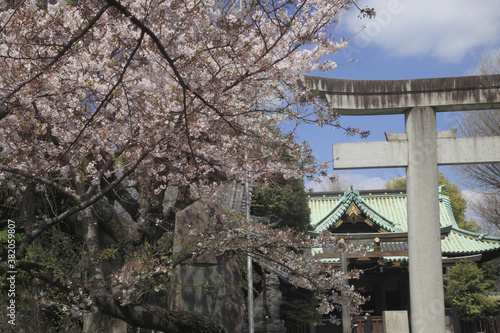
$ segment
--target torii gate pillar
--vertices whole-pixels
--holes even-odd
[[[445,317],[441,245],[439,215],[437,152],[436,112],[431,107],[416,107],[405,114],[406,132],[408,143],[407,191],[408,238],[409,262],[411,327],[420,326],[424,330],[412,330],[412,332],[438,332],[445,332]]]
[[[333,159],[334,169],[407,167],[408,237],[409,257],[411,332],[416,333],[445,333],[445,320],[438,190],[438,165],[500,162],[500,137],[456,138],[456,130],[436,133],[436,112],[445,111],[461,111],[500,108],[500,75],[408,80],[383,81],[343,80],[302,75],[301,80],[304,85],[319,93],[323,98],[333,105],[340,114],[355,115],[405,114],[406,134],[401,135],[385,134],[389,142],[372,142],[335,144],[333,148]]]

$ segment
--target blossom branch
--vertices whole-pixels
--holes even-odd
[[[88,127],[110,99],[113,93],[116,89],[122,82],[126,72],[132,61],[135,55],[142,43],[144,36],[144,31],[142,31],[140,36],[135,47],[128,58],[116,82],[108,92],[99,105],[94,111],[87,121],[84,126],[77,135],[74,140],[70,143],[69,147],[65,150],[62,156],[66,155],[70,150],[78,141]]]
[[[104,5],[99,11],[89,22],[83,30],[79,33],[69,40],[54,57],[52,61],[47,64],[44,69],[43,69],[33,76],[27,80],[21,83],[9,93],[5,96],[1,99],[7,104],[9,100],[25,86],[36,80],[58,62],[71,48],[71,47],[87,34],[90,30],[97,22],[99,20],[109,7],[108,5]],[[2,116],[0,119],[4,118],[8,113],[4,113],[0,115]]]
[[[121,175],[99,192],[83,202],[80,203],[60,214],[56,217],[42,223],[29,234],[28,233],[20,245],[15,257],[19,259],[25,257],[27,246],[42,233],[67,218],[81,211],[90,206],[99,200],[114,188],[118,184],[121,182],[134,171],[137,167],[149,154],[149,150],[146,150],[132,165],[124,170]]]
[[[0,171],[6,172],[20,176],[26,179],[29,179],[40,183],[48,186],[55,189],[77,201],[81,199],[79,195],[68,190],[64,187],[46,178],[37,176],[36,175],[22,170],[6,167],[0,167]]]

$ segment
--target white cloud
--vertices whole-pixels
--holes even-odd
[[[370,177],[363,174],[351,172],[342,173],[342,177],[350,184],[354,186],[355,189],[360,190],[364,190],[383,189],[388,179],[383,179],[380,177]]]
[[[481,193],[473,190],[462,190],[461,192],[463,197],[465,198],[468,204],[468,208],[465,213],[467,220],[474,219],[478,220],[478,217],[470,206],[481,201],[482,195]]]
[[[467,201],[467,209],[465,213],[467,221],[473,219],[481,226],[479,233],[487,233],[493,236],[500,236],[498,229],[482,220],[480,216],[476,213],[472,207],[475,204],[481,203],[485,197],[485,193],[480,191],[472,190],[462,190],[462,195]]]
[[[383,189],[387,181],[395,177],[392,173],[388,173],[388,178],[384,179],[380,177],[371,177],[361,173],[349,172],[341,172],[339,177],[343,183],[348,184],[345,189],[346,191],[351,184],[357,190],[368,190]],[[316,192],[325,191],[321,184],[316,182],[309,182],[305,184],[305,189],[312,189]]]
[[[367,2],[357,2],[360,7],[368,6],[376,8],[377,16],[373,19],[358,19],[359,10],[353,8],[341,18],[339,27],[352,35],[358,33],[362,25],[366,24],[366,29],[351,39],[347,50],[355,53],[370,45],[375,45],[390,53],[402,56],[431,56],[447,62],[458,62],[471,50],[476,49],[480,51],[500,44],[500,2],[496,0],[484,0],[480,1],[460,0],[371,0]]]

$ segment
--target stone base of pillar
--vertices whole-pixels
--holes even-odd
[[[409,328],[408,315],[407,311],[383,311],[383,328],[384,332],[389,333],[409,333]]]

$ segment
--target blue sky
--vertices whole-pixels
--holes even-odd
[[[358,18],[359,12],[355,7],[340,17],[340,22],[332,32],[336,38],[348,37],[349,43],[347,48],[332,55],[331,59],[338,64],[337,69],[327,73],[313,73],[321,76],[349,79],[405,79],[473,75],[477,73],[476,68],[482,55],[490,52],[500,47],[500,0],[481,0],[477,1],[463,0],[361,0],[357,2],[360,7],[374,7],[377,13],[376,17],[370,20]],[[345,126],[356,126],[364,130],[370,130],[371,134],[367,141],[385,141],[384,132],[404,133],[404,115],[392,115],[390,116],[362,116],[354,117],[342,116],[341,123]],[[332,161],[331,144],[336,143],[361,141],[359,138],[345,136],[342,132],[330,129],[305,127],[299,131],[299,139],[309,141],[317,158],[323,161]],[[364,170],[338,171],[342,178],[359,189],[371,189],[382,188],[387,180],[404,173],[404,169],[368,169]],[[451,167],[440,167],[447,177],[467,194],[470,189],[459,174]],[[438,130],[445,130],[453,127],[453,113],[439,113],[437,123]],[[313,183],[305,186],[314,187]]]

